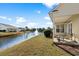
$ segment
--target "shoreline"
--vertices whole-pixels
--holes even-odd
[[[9,37],[9,36],[18,35],[24,34],[24,32],[0,32],[0,38]]]

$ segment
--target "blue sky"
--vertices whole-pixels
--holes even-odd
[[[10,4],[6,3],[2,4],[4,3],[0,4],[0,23],[9,24],[19,27],[23,27],[28,26],[30,28],[37,27],[35,28],[40,27],[46,27],[44,28],[48,27],[52,27],[52,23],[48,15],[48,13],[51,9],[55,7],[55,4],[50,5],[50,4],[36,3],[8,3]]]

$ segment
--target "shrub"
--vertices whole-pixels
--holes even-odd
[[[6,30],[0,30],[0,32],[6,32]]]
[[[52,38],[53,36],[53,32],[50,30],[45,30],[44,33],[45,37],[48,38]]]

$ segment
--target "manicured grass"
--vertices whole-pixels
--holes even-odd
[[[38,35],[40,36],[33,37],[33,38],[21,43],[21,44],[15,46],[11,48],[9,48],[6,50],[2,52],[0,52],[0,55],[2,55],[6,56],[4,55],[9,56],[20,56],[24,55],[25,56],[35,56],[33,55],[38,56],[60,56],[65,55],[63,56],[68,55],[70,55],[64,51],[53,44],[51,43],[53,42],[52,39],[45,38],[44,35]]]

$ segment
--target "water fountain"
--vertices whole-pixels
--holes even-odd
[[[35,35],[38,35],[38,30],[36,28]]]

